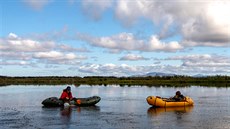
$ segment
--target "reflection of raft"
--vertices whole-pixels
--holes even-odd
[[[192,111],[193,107],[194,106],[185,106],[183,107],[172,107],[160,108],[150,107],[147,112],[148,112],[149,115],[153,116],[158,115],[162,113],[169,112],[175,112],[179,113],[177,112],[183,113],[187,113]]]
[[[183,101],[172,101],[171,99],[158,97],[159,96],[150,96],[146,98],[147,101],[149,105],[151,105],[155,107],[177,107],[192,106],[194,104],[193,100],[189,97],[187,95]]]
[[[91,96],[93,97],[83,98],[77,98],[71,101],[70,102],[71,105],[82,106],[91,106],[96,104],[102,99],[98,96]],[[49,98],[48,98],[42,101],[42,104],[46,107],[59,107],[64,106],[64,105],[63,101],[60,100],[56,97],[51,97]]]

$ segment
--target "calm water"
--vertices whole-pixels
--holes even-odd
[[[3,129],[13,128],[44,129],[88,129],[128,129],[132,128],[151,129],[207,129],[230,129],[230,88],[212,88],[194,86],[181,88],[153,87],[144,87],[136,86],[130,87],[108,86],[107,87],[101,86],[84,86],[76,87],[72,86],[72,92],[75,97],[87,97],[97,95],[103,99],[95,106],[91,107],[73,107],[64,109],[60,108],[42,108],[41,102],[46,98],[53,96],[59,97],[62,91],[67,86],[7,86],[5,87],[0,87],[0,127]],[[194,99],[196,105],[192,108],[179,108],[155,109],[148,105],[145,99],[150,95],[156,95],[164,97],[169,97],[174,95],[176,90],[180,90],[185,95],[189,96]]]

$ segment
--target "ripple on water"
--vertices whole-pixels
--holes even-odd
[[[8,128],[27,128],[28,124],[29,126],[29,121],[30,121],[27,115],[20,111],[14,108],[6,107],[4,108],[0,108],[0,124],[1,128],[7,129]]]

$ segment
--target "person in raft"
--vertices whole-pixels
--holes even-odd
[[[176,101],[180,101],[184,100],[185,97],[182,95],[180,91],[177,91],[176,94],[172,99]]]
[[[67,88],[63,90],[63,91],[59,99],[63,101],[64,102],[68,102],[68,103],[72,100],[74,99],[71,92],[71,87],[69,86],[67,86]]]

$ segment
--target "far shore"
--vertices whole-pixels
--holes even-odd
[[[66,84],[71,85],[103,85],[105,86],[110,85],[131,86],[135,85],[142,86],[167,86],[171,87],[184,86],[193,86],[191,85],[198,86],[230,87],[230,76],[221,76],[218,75],[214,76],[201,77],[179,76],[164,76],[162,77],[158,76],[154,77],[150,76],[144,77],[125,77],[103,76],[92,76],[80,77],[76,76],[72,77],[64,76],[50,76],[28,77],[18,77],[0,76],[0,86],[11,85],[62,85]]]

